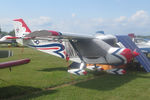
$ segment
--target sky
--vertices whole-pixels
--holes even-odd
[[[8,32],[12,30],[13,30],[13,19],[22,18],[26,23],[32,31],[40,30],[42,29],[53,30],[61,32],[69,32],[78,33],[91,34],[95,34],[96,31],[100,31],[102,30],[107,34],[123,34],[134,33],[137,35],[150,35],[150,0],[0,0],[0,25],[2,29],[2,31],[6,31]]]

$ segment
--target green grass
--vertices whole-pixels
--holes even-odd
[[[31,94],[22,98],[22,100],[149,100],[150,98],[150,94],[149,96],[150,90],[150,74],[146,74],[141,72],[129,72],[129,73],[123,76],[112,75],[108,75],[106,74],[98,77],[98,78],[90,80],[85,82],[77,83],[77,84],[64,87],[53,90],[49,90],[45,91],[35,94]]]
[[[146,100],[150,99],[150,75],[149,73],[134,71],[130,71],[125,75],[111,75],[104,73],[90,73],[86,76],[77,76],[67,73],[67,63],[63,59],[56,57],[40,52],[28,48],[24,48],[24,52],[22,53],[20,48],[8,48],[13,50],[14,52],[14,56],[9,58],[4,59],[0,59],[0,62],[25,58],[31,58],[31,63],[12,68],[12,72],[9,71],[9,69],[1,69],[0,72],[0,99],[17,100],[143,100],[141,99]],[[54,89],[48,90],[44,88],[54,87],[74,81],[84,80],[89,78],[92,77],[96,77],[93,79],[89,80]],[[7,48],[0,48],[3,49],[9,49]]]
[[[0,62],[8,61],[12,60],[16,60],[26,58],[30,58],[31,60],[31,62],[29,64],[21,65],[17,67],[13,67],[12,70],[12,72],[10,72],[8,68],[6,69],[1,69],[0,72],[0,98],[2,98],[14,96],[31,93],[33,91],[37,91],[41,90],[45,88],[56,86],[62,84],[67,83],[71,81],[83,79],[89,77],[93,75],[84,76],[80,77],[79,76],[71,75],[68,73],[67,72],[67,68],[66,66],[68,65],[65,60],[60,58],[49,55],[29,48],[24,48],[24,52],[22,54],[22,48],[2,48],[0,48],[4,50],[11,49],[13,52],[14,50],[14,56],[12,57],[1,59],[0,58]]]

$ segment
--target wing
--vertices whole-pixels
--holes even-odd
[[[26,35],[26,37],[34,38],[38,38],[39,39],[40,38],[45,39],[43,38],[48,39],[48,38],[51,39],[49,38],[63,39],[90,39],[95,38],[91,35],[83,34],[71,33],[65,32],[63,33],[54,31],[42,30],[40,31],[35,31],[30,34]]]
[[[111,46],[100,39],[98,39],[91,35],[80,34],[70,33],[63,33],[54,31],[40,30],[42,31],[38,31],[32,32],[33,33],[27,35],[26,37],[29,37],[35,40],[47,40],[47,42],[48,44],[48,41],[55,42],[60,42],[64,45],[67,56],[68,54],[70,58],[79,58],[81,60],[80,62],[93,63],[101,63],[99,62],[107,63],[107,62],[104,57],[105,56],[107,55],[107,52]]]

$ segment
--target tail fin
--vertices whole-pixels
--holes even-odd
[[[15,35],[15,36],[19,38],[23,38],[24,37],[30,33],[31,33],[31,31],[23,20],[24,19],[14,19],[16,20],[12,20],[14,21]],[[20,39],[15,40],[18,41],[16,42],[20,44],[23,45],[23,41],[24,40]]]
[[[31,31],[23,20],[24,19],[15,19],[14,22],[15,29],[15,33],[16,37],[23,37],[30,33],[31,33]]]

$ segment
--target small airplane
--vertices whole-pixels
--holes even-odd
[[[111,69],[112,70],[107,70],[107,72],[115,74],[124,74],[125,70],[118,67],[126,64],[130,62],[134,57],[139,55],[140,54],[135,51],[133,51],[127,48],[124,48],[114,47],[110,45],[113,41],[112,41],[115,37],[111,35],[104,35],[98,34],[94,35],[84,34],[80,34],[64,32],[60,32],[49,30],[43,30],[31,32],[30,30],[23,20],[24,19],[15,19],[14,22],[15,29],[15,33],[17,38],[17,42],[22,44],[36,49],[43,52],[57,56],[66,59],[67,61],[70,60],[74,62],[69,66],[68,71],[70,73],[77,75],[84,75],[88,72],[84,69],[87,68],[91,70],[96,70],[100,71],[104,69],[100,66],[97,66],[97,64],[104,65],[109,65],[116,66]]]

